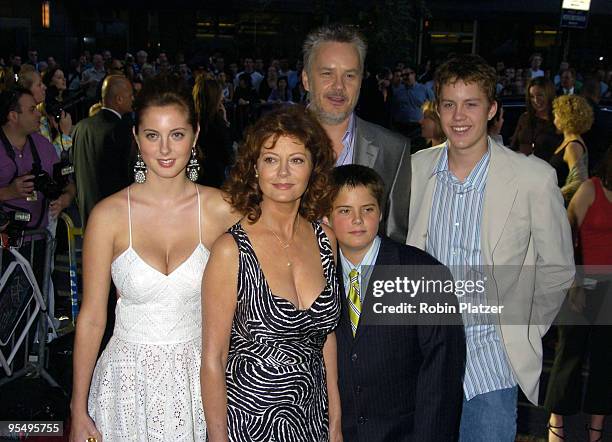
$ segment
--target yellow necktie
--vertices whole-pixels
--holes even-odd
[[[362,307],[360,296],[359,287],[359,272],[353,268],[349,274],[349,291],[348,295],[349,305],[349,316],[351,324],[353,336],[355,336],[359,320]]]

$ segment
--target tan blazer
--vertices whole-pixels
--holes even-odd
[[[481,232],[482,259],[486,275],[487,300],[490,306],[503,306],[496,327],[518,383],[528,399],[537,405],[542,359],[542,337],[550,326],[563,301],[566,291],[572,283],[575,274],[571,231],[554,169],[540,159],[514,152],[490,139],[491,154],[484,199]],[[412,157],[412,181],[408,244],[425,249],[431,208],[436,179],[432,172],[443,151],[442,145],[414,153]]]

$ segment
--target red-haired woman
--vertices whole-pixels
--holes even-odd
[[[313,441],[340,440],[340,407],[337,380],[335,328],[340,315],[340,301],[335,272],[335,238],[330,230],[318,221],[326,213],[329,203],[329,179],[334,160],[331,142],[315,118],[302,108],[295,106],[267,114],[248,130],[236,164],[226,185],[232,206],[246,216],[215,243],[203,281],[203,348],[201,381],[205,415],[211,442],[289,440]]]

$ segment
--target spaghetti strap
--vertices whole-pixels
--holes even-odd
[[[577,143],[578,144],[582,147],[583,151],[583,153],[586,153],[587,151],[586,145],[580,140],[578,139],[575,139],[571,140],[566,143],[563,146],[559,152],[563,151],[567,146],[573,142]]]
[[[202,244],[202,239],[201,218],[201,202],[199,189],[197,184],[195,184],[197,194],[198,206],[198,222],[199,240],[199,244]]]
[[[128,215],[129,235],[129,247],[132,248],[132,235],[131,214],[130,193],[130,188],[128,185],[127,191],[128,211]]]

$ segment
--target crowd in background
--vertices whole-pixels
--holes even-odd
[[[234,163],[236,143],[241,141],[245,129],[266,113],[283,106],[309,105],[308,85],[303,82],[303,62],[299,59],[293,64],[284,56],[267,61],[247,55],[238,62],[227,62],[221,53],[187,62],[183,54],[170,55],[162,51],[152,57],[144,50],[117,58],[109,50],[93,53],[86,51],[62,67],[52,55],[43,60],[35,50],[29,50],[26,57],[15,55],[0,60],[0,92],[19,86],[30,91],[41,122],[38,132],[55,147],[58,159],[74,146],[84,145],[88,119],[107,111],[116,114],[121,122],[122,140],[131,143],[131,126],[135,123],[132,102],[149,79],[166,75],[182,79],[192,92],[198,123],[197,146],[202,170],[197,182],[214,187],[221,187]],[[576,231],[585,221],[585,209],[596,203],[608,210],[604,197],[610,200],[610,154],[605,155],[611,141],[609,124],[600,105],[602,99],[612,98],[612,72],[604,69],[579,73],[567,62],[562,62],[557,71],[543,69],[543,56],[535,52],[525,62],[528,67],[511,67],[500,61],[495,64],[497,75],[497,110],[488,121],[488,134],[500,144],[529,156],[533,155],[549,163],[556,170],[557,182]],[[412,141],[412,152],[445,142],[446,138],[436,104],[435,63],[428,61],[419,67],[400,61],[393,68],[365,69],[355,113],[358,117],[400,133]],[[560,334],[560,344],[572,343],[572,351],[558,352],[553,375],[563,378],[558,372],[564,367],[564,358],[575,358],[585,338],[570,327]],[[525,110],[510,131],[511,137],[503,139],[504,111],[503,102],[506,97],[521,97],[515,101],[524,102]],[[554,388],[572,379],[568,376],[550,385],[547,407],[552,413],[551,428],[563,428],[562,415],[569,413],[555,397]],[[88,162],[74,156],[76,170],[76,192],[72,186],[68,195],[53,208],[55,213],[69,206],[75,194],[81,203],[88,197],[81,192],[90,188],[80,183],[79,166]],[[125,170],[125,180],[117,180],[106,190],[100,188],[93,203],[130,184],[130,170]],[[578,256],[596,246],[585,237],[581,245],[590,244],[589,248],[576,251]],[[106,171],[113,174],[113,159],[103,159]],[[81,213],[83,225],[87,218]],[[598,173],[601,178],[590,179]]]

